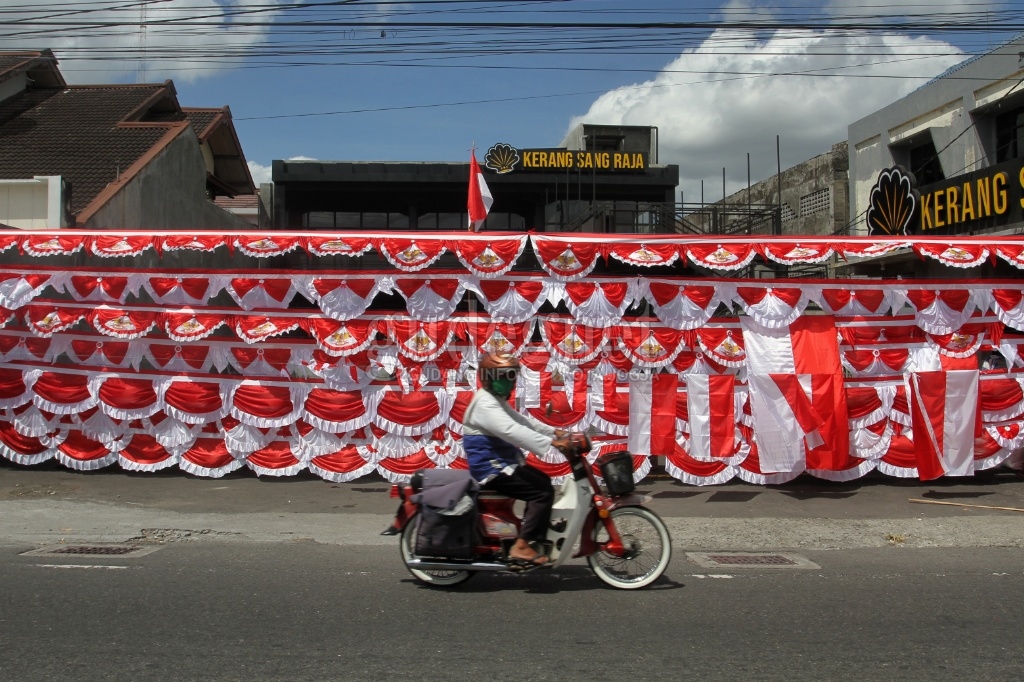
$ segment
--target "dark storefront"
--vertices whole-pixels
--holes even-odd
[[[553,149],[520,149],[501,143],[476,153],[494,200],[485,228],[494,231],[557,231],[665,233],[677,231],[675,195],[679,174],[678,165],[657,165],[656,129],[644,127],[581,126],[578,149],[572,149],[572,135],[568,147]],[[275,210],[274,225],[282,229],[422,230],[458,230],[467,229],[466,211],[469,163],[274,161]]]

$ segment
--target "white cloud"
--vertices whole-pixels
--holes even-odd
[[[597,99],[585,115],[572,119],[570,129],[581,122],[618,125],[652,125],[658,127],[660,163],[680,165],[680,187],[687,202],[700,201],[702,179],[706,202],[721,199],[723,166],[726,170],[728,194],[747,186],[746,154],[750,152],[753,183],[771,176],[776,170],[776,135],[780,135],[783,169],[828,151],[833,144],[847,139],[847,125],[898,99],[964,58],[958,49],[938,40],[891,35],[798,31],[779,32],[760,40],[747,33],[716,31],[698,48],[683,53],[650,81],[610,91]],[[752,72],[770,74],[828,73],[835,76],[743,76]],[[915,56],[936,53],[947,56]]]
[[[251,160],[247,162],[249,170],[253,180],[257,187],[262,183],[268,183],[272,182],[272,165],[264,165]],[[286,161],[315,161],[318,160],[307,156],[299,155],[287,158]]]
[[[30,5],[23,0],[0,0],[4,28],[0,32],[0,50],[32,50],[47,47],[54,50],[65,78],[72,83],[121,81],[126,80],[157,82],[170,78],[179,81],[190,81],[233,67],[238,61],[211,57],[211,53],[243,57],[248,49],[265,41],[267,30],[259,27],[232,25],[232,16],[235,12],[264,8],[271,11],[237,15],[243,20],[272,22],[275,12],[271,9],[285,0],[169,0],[146,3],[103,3],[122,6],[127,9],[95,9],[100,3],[57,9],[46,9],[46,3],[38,3],[29,12],[24,9]],[[186,27],[149,25],[143,31],[139,25],[144,19],[148,22],[195,19],[216,25]],[[46,21],[83,23],[69,26],[39,24]],[[95,26],[108,23],[118,24],[114,26]]]
[[[270,183],[272,180],[272,166],[267,165],[263,165],[253,161],[247,161],[249,171],[254,183],[257,187],[261,184],[266,183]]]

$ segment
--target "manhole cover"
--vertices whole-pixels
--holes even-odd
[[[56,556],[64,555],[69,556],[141,556],[157,550],[160,546],[114,545],[56,545],[44,547],[22,553],[23,556],[37,556],[41,555]]]
[[[818,565],[799,555],[787,553],[751,552],[687,552],[687,557],[702,567],[710,569],[723,568],[803,568],[820,569]]]

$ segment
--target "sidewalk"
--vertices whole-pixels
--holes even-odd
[[[308,474],[280,479],[258,479],[249,471],[238,472],[220,479],[198,479],[178,471],[138,474],[113,468],[96,472],[72,472],[57,466],[26,468],[0,462],[0,544],[26,546],[59,542],[208,541],[287,542],[301,540],[342,545],[393,545],[396,539],[378,535],[388,524],[397,504],[387,496],[390,483],[374,475],[353,483],[334,484]],[[923,547],[1024,547],[1024,513],[957,505],[975,505],[1024,509],[1024,478],[1008,473],[983,473],[971,479],[949,479],[924,483],[876,475],[848,483],[830,483],[804,476],[784,486],[763,487],[737,482],[706,488],[686,486],[664,476],[653,476],[639,484],[638,491],[653,496],[649,506],[667,520],[677,550],[740,549],[841,549],[888,546]],[[948,505],[910,503],[910,498],[958,504]]]

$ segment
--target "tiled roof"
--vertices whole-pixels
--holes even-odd
[[[21,64],[29,60],[38,55],[38,53],[32,54],[27,53],[21,54],[8,53],[6,54],[0,54],[0,74]]]
[[[159,93],[165,85],[139,86],[93,86],[29,89],[0,103],[0,179],[28,178],[39,175],[60,175],[71,184],[71,211],[78,214],[111,182],[149,151],[168,131],[168,125],[144,125],[118,126],[128,115]]]
[[[206,130],[216,117],[224,113],[224,108],[214,109],[203,109],[185,108],[184,112],[193,127],[197,136],[201,137],[204,131]]]

